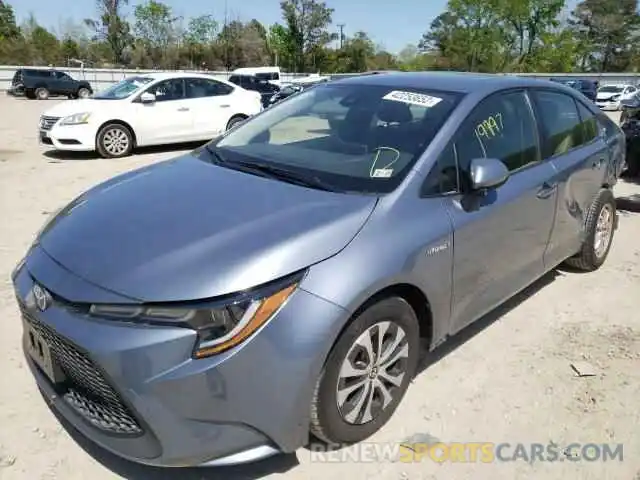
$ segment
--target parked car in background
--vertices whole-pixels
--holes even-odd
[[[237,75],[250,75],[255,77],[260,80],[267,81],[276,85],[280,87],[281,81],[281,71],[280,67],[274,66],[264,66],[262,67],[244,67],[233,70],[232,74]]]
[[[551,78],[550,80],[557,83],[561,83],[574,89],[582,93],[585,97],[594,102],[596,101],[597,94],[598,82],[593,80],[579,79],[570,78],[566,79],[560,78]]]
[[[629,84],[625,84],[621,85],[606,85],[599,88],[597,94],[596,103],[602,110],[613,110],[618,111],[622,110],[621,101],[631,98],[638,92],[638,88]]]
[[[302,81],[298,81],[283,85],[281,89],[270,97],[268,101],[268,106],[273,105],[297,93],[323,83],[331,80],[326,77],[319,79],[314,79],[306,82]]]
[[[114,158],[128,156],[134,147],[196,141],[210,140],[262,110],[260,93],[246,90],[229,82],[213,78],[208,74],[185,73],[155,73],[130,77],[87,99],[61,103],[48,110],[41,116],[39,128],[40,142],[58,150],[79,151],[98,151],[104,158]]]
[[[393,415],[418,371],[422,344],[434,349],[563,262],[591,272],[603,265],[611,248],[617,217],[613,188],[624,142],[621,131],[583,95],[564,86],[535,79],[440,72],[369,75],[318,85],[270,108],[187,155],[115,177],[83,194],[50,218],[11,276],[23,321],[23,345],[27,364],[45,398],[83,435],[118,455],[142,463],[168,467],[241,463],[300,448],[313,436],[334,445],[359,442],[382,428]],[[160,113],[157,102],[138,105],[156,117],[178,117],[174,106]],[[341,112],[341,121],[326,125],[323,116],[328,110]],[[191,76],[172,77],[180,91]],[[160,93],[141,79],[145,96]],[[599,128],[611,126],[611,137],[602,135]],[[127,82],[111,92],[130,91]]]
[[[636,178],[640,177],[640,92],[632,97],[621,101],[622,109],[620,121],[622,129],[625,135],[626,141],[626,158],[627,174],[631,177]]]
[[[246,90],[249,90],[257,92],[261,95],[262,103],[265,107],[269,105],[269,101],[272,96],[280,90],[280,87],[266,80],[262,80],[254,75],[247,75],[233,74],[229,77],[229,81],[234,84],[240,86]]]
[[[89,82],[84,80],[77,80],[61,70],[51,69],[21,68],[16,71],[13,77],[8,93],[14,95],[23,95],[30,99],[46,100],[51,96],[65,96],[72,99],[79,98],[88,98],[93,92],[93,88]]]

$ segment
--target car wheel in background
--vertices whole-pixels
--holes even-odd
[[[48,89],[43,87],[40,87],[35,90],[35,95],[38,100],[47,100],[49,97],[49,93]]]
[[[98,133],[96,140],[96,148],[99,154],[105,158],[121,158],[129,155],[134,147],[134,138],[132,133],[128,127],[119,123],[108,123],[103,126]]]
[[[83,87],[78,90],[77,95],[78,98],[83,99],[88,98],[91,94],[90,90],[86,88]]]
[[[311,420],[310,431],[317,438],[328,443],[354,443],[365,439],[381,428],[390,418],[401,401],[416,370],[419,356],[419,324],[413,308],[401,297],[389,297],[376,302],[357,315],[340,336],[330,353],[321,375],[317,382],[311,405]]]
[[[613,237],[616,225],[616,205],[614,196],[611,190],[602,188],[593,202],[587,214],[585,228],[585,238],[580,251],[574,256],[566,260],[565,264],[583,271],[593,271],[597,269],[605,262],[612,244]]]
[[[230,119],[227,125],[226,130],[229,130],[243,122],[247,119],[247,117],[242,115],[236,115]]]

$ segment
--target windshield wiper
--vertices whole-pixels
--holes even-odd
[[[231,168],[237,167],[249,173],[256,173],[266,177],[281,180],[289,183],[321,190],[334,192],[337,191],[334,187],[328,185],[316,176],[309,176],[287,169],[264,163],[243,161],[233,161],[226,164]]]
[[[216,148],[206,144],[204,147],[212,156],[211,162],[218,165],[256,175],[268,178],[276,179],[298,185],[326,191],[335,192],[339,190],[329,185],[316,176],[309,176],[287,169],[264,163],[235,160],[232,161],[227,159],[218,152]]]

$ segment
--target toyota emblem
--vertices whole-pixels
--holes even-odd
[[[50,303],[50,296],[46,290],[39,285],[35,284],[32,290],[33,295],[36,305],[40,311],[44,311],[49,307]]]

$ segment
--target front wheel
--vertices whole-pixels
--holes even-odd
[[[359,442],[370,436],[387,423],[401,401],[415,372],[419,356],[419,327],[417,318],[411,306],[402,298],[390,297],[373,304],[354,319],[341,335],[330,354],[315,389],[311,407],[311,433],[319,439],[331,444]]]
[[[96,140],[96,148],[99,154],[104,158],[121,158],[129,155],[133,149],[134,143],[133,135],[129,128],[124,125],[117,123],[110,123],[103,126],[98,133]]]
[[[593,202],[587,214],[585,229],[586,234],[580,251],[574,256],[566,260],[567,265],[583,271],[593,271],[599,268],[605,262],[611,247],[616,224],[616,205],[613,193],[608,189],[602,189]]]

